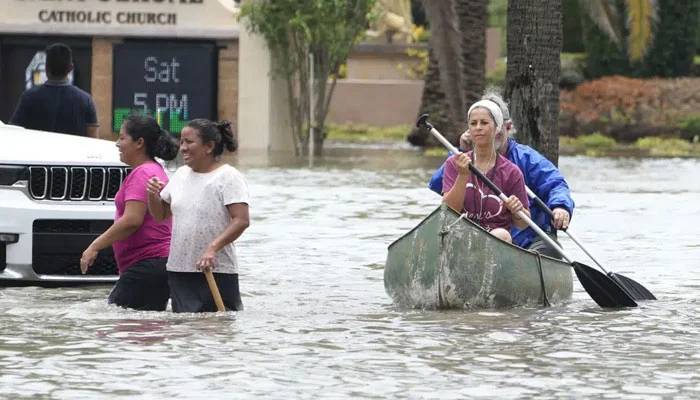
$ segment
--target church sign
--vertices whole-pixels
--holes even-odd
[[[69,35],[133,36],[227,39],[238,37],[239,25],[237,20],[238,4],[233,0],[1,0],[10,5],[3,7],[3,17],[0,23],[0,32],[20,34]]]

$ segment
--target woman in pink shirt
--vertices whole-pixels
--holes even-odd
[[[500,131],[503,124],[503,116],[499,105],[490,100],[479,100],[468,109],[468,125],[473,144],[473,152],[455,154],[446,161],[443,182],[443,200],[447,205],[461,213],[465,213],[467,217],[497,237],[508,242],[512,242],[510,231],[512,225],[523,230],[528,224],[517,217],[516,212],[522,211],[529,216],[528,203],[523,174],[517,166],[497,152],[496,133]],[[469,171],[469,164],[473,165],[499,187],[508,198],[505,202],[503,201],[475,176]]]
[[[128,117],[122,125],[116,145],[119,151],[121,161],[133,168],[121,185],[115,199],[116,210],[114,224],[107,230],[93,241],[83,253],[80,262],[81,269],[84,274],[94,262],[100,250],[112,245],[120,277],[108,297],[108,303],[127,308],[160,311],[165,310],[169,296],[168,278],[165,268],[169,251],[171,232],[171,219],[160,222],[155,221],[147,211],[147,200],[146,183],[152,176],[167,182],[167,177],[162,167],[155,159],[173,160],[178,152],[177,142],[150,117],[133,115]]]

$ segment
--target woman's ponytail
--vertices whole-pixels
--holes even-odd
[[[221,143],[225,149],[231,152],[236,151],[238,147],[238,143],[236,138],[233,133],[231,121],[224,120],[217,123],[217,127],[221,135]]]

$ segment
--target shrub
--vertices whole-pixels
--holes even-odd
[[[664,155],[665,156],[689,156],[692,152],[692,145],[688,142],[682,139],[676,138],[645,137],[647,138],[639,138],[635,144],[639,148],[644,149],[649,151],[649,155],[654,156]]]
[[[683,139],[695,141],[697,142],[699,136],[700,138],[700,114],[694,114],[682,119],[679,125],[681,136]]]
[[[587,148],[594,149],[609,149],[616,145],[616,141],[612,138],[608,137],[597,132],[592,134],[579,137],[577,141],[583,146]]]
[[[698,126],[700,103],[700,78],[664,79],[637,79],[615,76],[586,82],[578,86],[573,90],[561,90],[560,95],[560,133],[574,136],[596,132],[613,137],[619,141],[632,143],[638,138],[650,135],[679,136],[690,139],[700,132]]]

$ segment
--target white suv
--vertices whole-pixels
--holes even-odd
[[[79,265],[80,255],[93,239],[106,230],[113,222],[115,209],[113,200],[121,183],[130,171],[120,160],[114,142],[62,134],[30,130],[0,122],[0,284],[16,283],[44,285],[86,282],[114,282],[117,278],[116,264],[110,247],[102,251],[87,275],[81,275]]]

